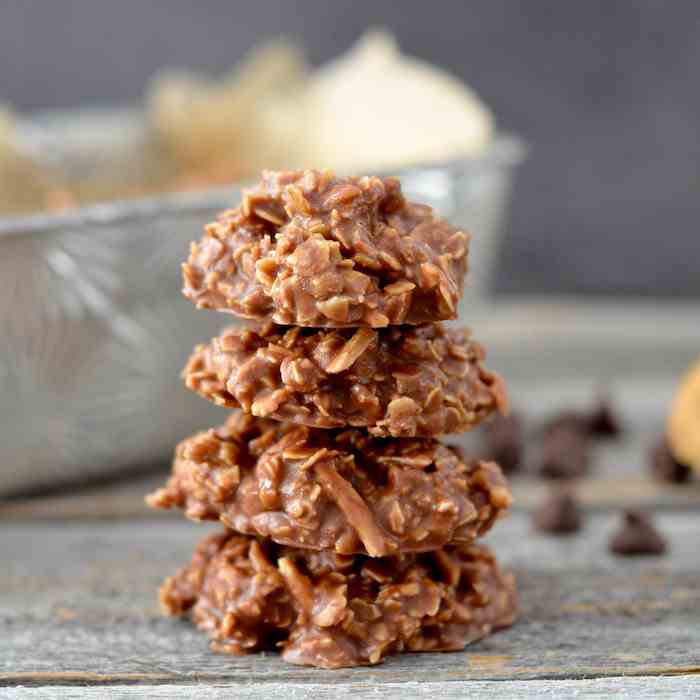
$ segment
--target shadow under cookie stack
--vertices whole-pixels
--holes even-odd
[[[200,542],[190,563],[163,583],[160,600],[168,615],[186,615],[211,637],[214,650],[236,654],[279,649],[287,662],[331,668],[375,664],[391,653],[458,650],[515,620],[517,601],[513,576],[501,572],[489,548],[474,543],[510,504],[510,492],[498,465],[465,458],[459,449],[442,444],[435,437],[470,430],[495,411],[506,412],[507,402],[501,378],[483,368],[484,350],[467,332],[440,323],[455,318],[467,267],[469,236],[436,217],[430,207],[405,201],[396,178],[342,178],[323,171],[265,172],[259,185],[244,193],[240,207],[222,213],[193,247],[183,268],[184,294],[200,308],[223,311],[250,320],[197,347],[184,370],[186,386],[231,412],[224,426],[191,436],[177,447],[171,478],[147,500],[154,508],[180,507],[191,520],[219,520],[226,529]]]

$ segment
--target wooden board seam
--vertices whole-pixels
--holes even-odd
[[[143,673],[101,674],[97,673],[64,671],[66,672],[0,672],[0,688],[17,685],[32,686],[59,685],[63,686],[82,685],[195,685],[203,682],[214,683],[218,682],[239,683],[247,682],[239,676],[209,673],[185,675],[173,674]],[[700,675],[700,665],[689,667],[647,667],[642,670],[595,669],[579,675],[564,675],[556,674],[519,677],[515,674],[511,680],[530,681],[543,681],[588,680],[601,678],[634,677],[653,677],[691,675]],[[327,683],[333,685],[333,672],[319,671],[319,678],[309,679],[299,679],[298,683],[305,684]],[[255,679],[257,684],[276,683],[280,681],[273,676],[266,680]],[[469,681],[462,678],[442,681],[447,683]],[[483,677],[475,680],[484,681],[492,680],[497,681],[503,679]],[[359,682],[360,686],[373,687],[373,682]],[[433,680],[426,677],[426,682]]]

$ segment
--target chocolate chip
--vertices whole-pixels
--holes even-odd
[[[667,546],[666,539],[657,531],[648,515],[634,510],[626,510],[621,528],[610,538],[609,548],[612,553],[622,556],[659,555],[665,553]]]
[[[597,437],[616,437],[620,435],[622,431],[621,425],[612,407],[610,400],[606,398],[601,398],[597,406],[591,413],[588,418],[588,430],[591,435]]]
[[[588,436],[590,421],[586,415],[580,412],[570,410],[566,410],[559,413],[545,423],[543,430],[543,435],[545,439],[552,434],[564,430],[578,433],[582,436]]]
[[[578,505],[572,493],[566,490],[552,490],[533,514],[533,521],[536,529],[547,533],[558,535],[565,535],[577,532],[581,527],[582,516]]]
[[[671,451],[666,437],[662,435],[649,451],[649,463],[653,476],[660,481],[676,483],[682,483],[689,480],[691,473],[691,469],[689,466],[679,463],[674,457]]]
[[[539,468],[540,475],[546,478],[559,479],[568,479],[580,477],[586,473],[589,463],[588,439],[585,434],[574,428],[563,425],[548,433],[544,437],[542,445],[541,462]]]
[[[575,431],[590,437],[614,437],[619,435],[622,431],[621,425],[608,398],[602,397],[598,404],[590,413],[586,413],[573,410],[566,410],[553,417],[545,424],[543,432],[545,436],[553,432],[563,429]]]
[[[522,425],[519,416],[513,414],[506,417],[497,417],[486,424],[484,434],[484,442],[485,458],[497,462],[505,473],[513,473],[521,466],[523,447]]]

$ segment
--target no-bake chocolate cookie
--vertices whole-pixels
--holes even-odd
[[[403,323],[414,324],[455,318],[467,268],[469,236],[435,215],[430,207],[405,201],[396,178],[360,177],[337,177],[330,172],[306,171],[264,172],[260,184],[244,192],[241,206],[221,214],[217,221],[207,226],[205,236],[192,246],[188,261],[183,266],[184,294],[200,308],[218,309],[251,319],[271,319],[280,324],[322,327],[384,326]]]
[[[208,399],[226,408],[240,408],[255,415],[322,428],[365,427],[374,435],[400,437],[431,436],[468,431],[495,411],[507,412],[507,397],[502,379],[483,367],[484,351],[481,345],[473,341],[467,329],[448,329],[440,323],[417,326],[394,326],[384,329],[315,329],[279,326],[269,322],[249,326],[231,327],[209,344],[196,347],[184,371],[186,386]]]
[[[163,583],[160,596],[164,611],[172,615],[188,614],[194,623],[211,637],[213,650],[236,654],[279,648],[286,662],[330,668],[375,664],[390,654],[401,652],[458,650],[500,628],[510,625],[517,616],[518,604],[513,577],[500,571],[488,547],[459,545],[421,554],[406,554],[379,559],[281,547],[270,542],[224,532],[207,538],[199,544],[191,563]]]
[[[149,505],[162,508],[181,507],[192,520],[218,519],[230,529],[242,533],[269,537],[282,544],[315,549],[329,549],[341,554],[367,554],[378,557],[400,552],[431,550],[452,542],[470,543],[489,529],[499,514],[511,504],[510,491],[498,465],[488,462],[465,463],[456,451],[432,439],[387,440],[370,437],[362,430],[331,431],[274,422],[235,412],[223,428],[208,430],[185,440],[177,447],[172,476],[165,487],[148,496]]]

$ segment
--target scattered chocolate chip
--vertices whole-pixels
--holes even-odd
[[[569,479],[583,476],[587,470],[589,463],[589,457],[588,440],[586,434],[576,429],[563,426],[546,434],[543,440],[539,472],[542,477],[556,479]]]
[[[497,462],[505,473],[513,473],[521,466],[523,449],[522,425],[519,416],[515,414],[505,417],[497,416],[486,424],[484,434],[484,442],[485,458]]]
[[[660,555],[666,552],[667,546],[666,539],[657,531],[648,515],[634,510],[625,510],[622,527],[610,538],[609,548],[612,553],[622,556],[653,555]]]
[[[588,417],[588,430],[591,435],[597,437],[616,437],[620,435],[622,431],[621,423],[616,415],[608,398],[604,397],[600,399],[598,404]]]
[[[649,451],[649,463],[653,476],[660,481],[676,483],[682,483],[689,480],[691,473],[691,467],[680,463],[676,460],[671,451],[666,437],[662,435]]]
[[[583,436],[588,436],[590,421],[586,415],[580,412],[567,410],[559,413],[546,422],[543,429],[543,435],[545,439],[550,435],[558,432],[562,430],[579,433]]]
[[[567,490],[553,489],[533,514],[533,521],[536,529],[547,533],[558,535],[565,535],[574,533],[581,529],[582,516],[577,502],[572,493]]]

